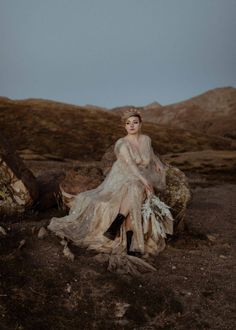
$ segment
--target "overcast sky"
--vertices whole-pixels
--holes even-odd
[[[61,101],[80,105],[87,104],[109,107],[131,104],[139,106],[156,101],[164,105],[177,102],[199,94],[213,88],[227,86],[236,86],[236,0],[0,0],[0,95],[15,99],[30,98],[34,97]]]

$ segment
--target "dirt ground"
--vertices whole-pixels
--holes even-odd
[[[158,257],[148,260],[157,268],[157,272],[148,272],[135,277],[128,275],[121,275],[108,272],[106,261],[95,253],[71,246],[75,259],[72,263],[62,254],[63,248],[58,238],[51,234],[40,240],[37,235],[40,226],[46,226],[51,216],[63,214],[56,209],[41,214],[30,214],[20,219],[5,219],[0,222],[7,232],[6,236],[0,234],[0,329],[30,330],[63,329],[138,329],[142,330],[159,329],[215,329],[223,330],[236,328],[236,268],[235,250],[236,214],[236,184],[227,183],[213,184],[192,184],[193,198],[188,208],[186,216],[187,227],[185,233],[168,243],[167,247]]]

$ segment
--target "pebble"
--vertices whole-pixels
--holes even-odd
[[[72,289],[71,285],[68,283],[67,283],[65,291],[69,293],[71,293],[71,289]]]
[[[6,231],[5,230],[1,225],[0,228],[0,233],[5,236],[7,235]]]
[[[126,311],[130,305],[129,303],[123,302],[117,302],[115,308],[116,309],[115,312],[115,317],[120,318],[122,318],[126,312]]]
[[[69,246],[65,246],[63,250],[63,253],[66,258],[71,261],[74,261],[74,257],[75,259],[74,255],[68,247]]]
[[[191,292],[184,290],[182,290],[181,293],[182,295],[186,296],[190,296],[193,294]]]
[[[216,240],[216,236],[208,234],[207,236],[208,240],[212,242]]]
[[[23,240],[21,240],[19,245],[18,248],[19,249],[20,249],[25,245],[26,241],[24,238]]]
[[[48,237],[48,233],[47,230],[43,227],[41,227],[38,232],[38,238],[40,239],[44,239],[47,235]]]
[[[227,259],[227,256],[223,255],[218,256],[222,259]]]
[[[231,245],[229,243],[225,243],[224,245],[223,243],[223,247],[229,249],[231,249]]]

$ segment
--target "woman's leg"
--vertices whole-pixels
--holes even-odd
[[[141,225],[141,208],[144,201],[146,197],[146,193],[144,188],[142,184],[135,182],[135,184],[133,184],[131,189],[127,195],[123,200],[121,204],[120,211],[120,213],[127,214],[127,216],[125,222],[126,233],[127,247],[127,254],[133,256],[137,257],[141,257],[142,253],[139,251],[133,251],[132,247],[132,243],[134,236],[138,237],[136,232],[139,226],[137,226],[136,222],[140,220]],[[136,221],[132,223],[132,218],[131,213],[133,216],[135,212],[140,214],[140,218],[139,220],[139,217],[133,217]],[[142,228],[140,232],[138,236],[143,234]]]
[[[119,232],[120,228],[125,220],[125,224],[126,232],[129,232],[130,241],[132,238],[134,228],[133,227],[131,220],[130,214],[130,210],[135,207],[134,202],[135,199],[135,205],[137,201],[138,203],[138,209],[139,207],[141,212],[141,209],[142,203],[146,196],[145,191],[143,185],[139,182],[136,181],[131,183],[131,191],[130,191],[124,196],[120,205],[119,213],[117,215],[107,230],[104,234],[107,238],[114,240]],[[136,191],[136,193],[133,192]]]
[[[131,230],[132,230],[131,219],[130,215],[130,211],[132,206],[131,203],[131,199],[128,193],[123,199],[121,203],[119,213],[124,215],[126,218],[125,223],[126,227],[126,231]],[[139,185],[139,187],[141,191],[141,200],[143,203],[144,199],[145,201],[146,195],[145,191],[143,187]],[[140,196],[139,197],[140,199]]]
[[[124,215],[125,215],[126,218],[125,223],[126,231],[131,230],[131,223],[129,214],[130,208],[130,203],[128,198],[124,198],[122,201],[119,212],[120,213]]]
[[[116,237],[120,230],[120,228],[124,221],[126,217],[123,214],[119,213],[118,213],[116,217],[113,221],[109,227],[104,233],[103,235],[109,239],[114,240],[115,240]]]
[[[146,197],[146,192],[144,187],[142,183],[140,182],[136,182],[135,184],[131,186],[129,190],[130,212],[129,211],[130,219],[130,224],[131,222],[130,228],[133,233],[128,234],[131,236],[130,250],[128,254],[135,255],[139,255],[139,256],[144,253],[144,238],[142,220],[141,208]]]

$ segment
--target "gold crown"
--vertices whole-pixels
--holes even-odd
[[[131,108],[125,111],[124,112],[122,115],[122,121],[126,121],[129,117],[134,116],[138,116],[142,122],[142,119],[141,112],[135,108]]]

